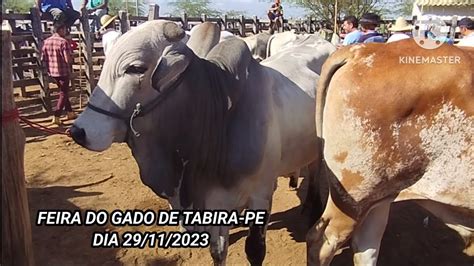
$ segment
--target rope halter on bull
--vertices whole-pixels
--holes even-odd
[[[125,116],[105,110],[99,107],[95,106],[89,102],[87,105],[91,110],[116,119],[122,120],[126,123],[127,131],[125,139],[128,139],[129,131],[131,131],[135,137],[140,137],[140,133],[134,128],[133,123],[134,119],[138,117],[142,117],[149,113],[153,110],[173,91],[180,85],[183,80],[184,75],[180,75],[168,88],[161,90],[162,92],[154,99],[148,103],[144,105],[140,103],[136,103],[134,110],[130,116]],[[100,87],[97,85],[98,89]]]
[[[133,123],[134,119],[138,117],[142,117],[149,113],[159,105],[166,97],[168,95],[178,87],[181,83],[183,81],[184,75],[180,75],[177,79],[174,80],[168,88],[160,89],[160,94],[154,99],[148,103],[144,105],[140,103],[136,103],[134,110],[130,116],[126,116],[108,111],[94,105],[89,102],[87,105],[91,110],[116,119],[123,120],[126,124],[127,128],[127,132],[125,138],[127,140],[129,135],[129,131],[131,131],[135,137],[140,137],[140,133],[134,128]],[[164,35],[167,40],[171,42],[175,42],[181,40],[184,35],[184,31],[174,31],[174,27],[168,31],[165,27]],[[186,71],[189,66],[188,66],[184,71]],[[99,89],[100,87],[98,84],[97,86]]]

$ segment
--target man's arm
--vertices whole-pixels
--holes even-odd
[[[40,13],[42,12],[41,7],[42,0],[36,0],[36,7],[39,9]]]
[[[95,8],[96,9],[103,9],[107,8],[108,4],[108,0],[104,0],[102,4]]]
[[[73,9],[73,5],[71,0],[65,0],[68,2],[66,2],[68,7],[72,9]]]
[[[45,69],[48,70],[49,66],[47,58],[47,51],[44,45],[43,44],[41,55],[41,62],[42,62]]]
[[[277,10],[279,8],[274,4],[273,3],[269,9],[269,12],[272,12]]]
[[[68,65],[72,65],[73,62],[72,57],[72,50],[70,42],[66,40],[61,46],[62,54],[63,52],[63,57],[65,61]]]
[[[87,6],[88,2],[88,0],[83,0],[83,2],[81,6],[81,9]]]

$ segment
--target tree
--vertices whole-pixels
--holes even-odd
[[[173,7],[172,15],[179,16],[185,12],[189,16],[194,17],[198,17],[205,14],[210,17],[216,17],[220,15],[222,11],[210,7],[211,1],[209,0],[178,0],[174,1],[169,1],[169,6]]]
[[[130,14],[142,16],[147,15],[148,11],[148,8],[145,0],[109,0],[109,13],[112,15],[118,15],[119,10],[125,10]],[[138,15],[136,11],[136,6],[138,3]]]
[[[234,17],[247,16],[247,15],[245,11],[235,10],[227,10],[229,11],[225,11],[224,14],[228,16],[226,17]]]
[[[316,17],[316,18],[333,24],[336,15],[339,22],[344,16],[348,15],[352,15],[360,18],[364,13],[371,12],[383,14],[385,10],[384,2],[381,0],[337,0],[337,13],[335,15],[336,0],[289,0],[286,2],[300,6],[309,10],[312,16]]]
[[[402,16],[411,16],[414,2],[414,0],[404,0],[396,6],[398,7],[397,10],[398,11],[397,13]]]
[[[34,6],[34,1],[32,0],[3,0],[2,3],[2,13],[5,13],[7,9],[11,10],[16,13],[29,13],[30,9],[30,8]]]

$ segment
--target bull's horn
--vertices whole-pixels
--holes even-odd
[[[184,38],[185,34],[185,31],[180,27],[176,24],[172,22],[166,22],[163,28],[163,32],[165,39],[171,42],[177,42]]]

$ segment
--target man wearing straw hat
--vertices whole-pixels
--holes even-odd
[[[393,26],[389,28],[389,30],[392,34],[387,41],[387,43],[411,38],[410,36],[413,26],[408,23],[403,17],[399,17]]]
[[[102,32],[102,43],[104,51],[105,57],[107,57],[107,55],[115,42],[121,34],[117,31],[115,29],[115,19],[117,19],[117,16],[112,16],[107,14],[103,16],[102,16],[100,20],[102,27],[98,30]]]

